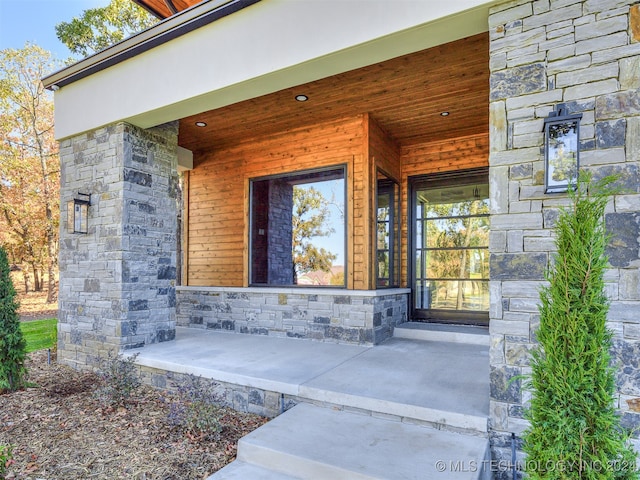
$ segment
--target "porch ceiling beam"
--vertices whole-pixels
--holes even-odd
[[[174,4],[173,4],[172,0],[164,0],[167,7],[173,14],[178,13],[178,11]]]

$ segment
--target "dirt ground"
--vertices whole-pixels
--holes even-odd
[[[46,350],[30,354],[28,363],[29,379],[36,386],[15,393],[0,395],[0,443],[14,445],[13,460],[8,469],[6,479],[146,479],[203,479],[234,459],[238,439],[263,424],[266,418],[225,409],[223,417],[223,430],[218,439],[206,440],[191,437],[169,423],[167,419],[170,401],[169,394],[146,386],[141,387],[129,407],[116,409],[104,407],[92,394],[100,379],[94,374],[82,373],[55,363],[48,365]]]
[[[58,314],[58,306],[57,302],[53,303],[46,303],[47,293],[46,291],[44,292],[32,292],[27,295],[21,294],[19,295],[20,307],[18,311],[22,321],[50,318],[56,318]]]
[[[222,432],[214,439],[196,438],[171,425],[167,418],[172,398],[169,393],[145,386],[136,391],[132,402],[125,408],[106,408],[93,394],[101,379],[93,373],[82,373],[54,362],[48,364],[46,351],[30,353],[27,365],[31,388],[9,394],[0,395],[0,444],[14,445],[13,454],[5,478],[25,480],[124,479],[146,480],[157,479],[203,479],[235,459],[238,439],[265,423],[266,419],[255,415],[239,413],[229,409],[223,409]],[[31,293],[25,296],[16,282],[20,303],[21,320],[56,317],[57,305],[46,304],[46,293]]]
[[[11,272],[11,278],[18,296],[18,300],[20,304],[19,311],[20,317],[22,321],[50,318],[55,318],[58,314],[58,305],[57,301],[53,303],[47,303],[47,291],[37,292],[32,292],[25,294],[23,281],[21,272]]]

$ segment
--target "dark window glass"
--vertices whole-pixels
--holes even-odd
[[[377,185],[377,220],[376,237],[377,259],[377,287],[395,287],[399,285],[399,216],[397,211],[399,203],[399,189],[397,184],[381,172],[378,172]]]

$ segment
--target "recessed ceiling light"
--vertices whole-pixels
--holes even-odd
[[[300,94],[295,96],[295,100],[299,102],[304,102],[308,100],[308,96],[303,94]]]
[[[440,117],[441,116],[445,117],[450,115],[450,112],[446,111],[444,111],[440,113]]]
[[[207,125],[207,123],[200,121],[196,122],[195,121],[195,125],[198,127],[206,127]]]

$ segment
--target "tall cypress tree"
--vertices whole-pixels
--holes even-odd
[[[16,298],[16,292],[10,277],[10,269],[7,255],[4,249],[0,246],[0,393],[8,391],[16,391],[26,384],[25,351],[26,344],[21,331]]]
[[[605,230],[604,213],[608,199],[614,191],[610,187],[615,178],[609,177],[592,184],[589,174],[582,173],[577,186],[570,194],[571,206],[561,211],[555,228],[557,252],[547,275],[549,285],[541,290],[540,325],[537,335],[539,345],[532,355],[532,372],[529,383],[533,395],[527,415],[531,424],[524,436],[524,450],[528,455],[526,467],[529,479],[625,479],[638,478],[635,468],[635,454],[627,442],[615,409],[615,378],[610,363],[611,333],[605,325],[609,307],[603,278],[608,262],[605,251],[609,238]]]

